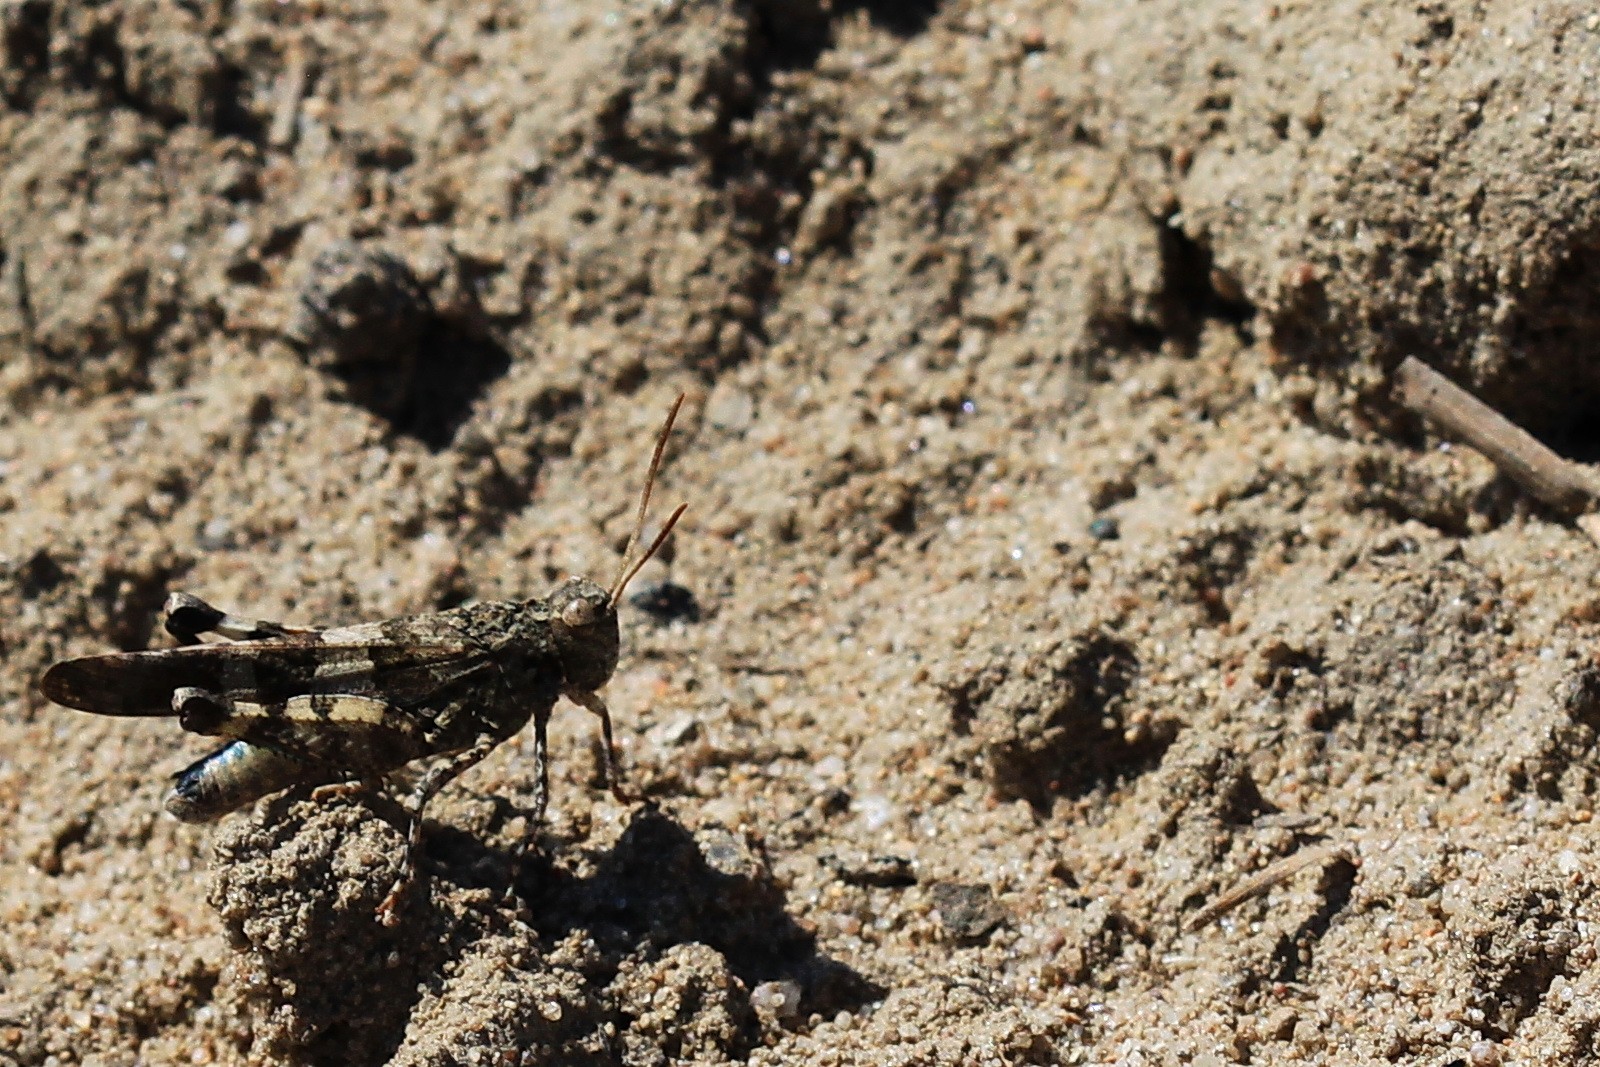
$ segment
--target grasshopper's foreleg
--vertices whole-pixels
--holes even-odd
[[[631,803],[636,799],[623,789],[616,756],[611,719],[606,705],[597,692],[566,688],[563,693],[570,699],[600,718],[604,753],[603,760],[606,782],[614,797],[621,803]]]
[[[259,640],[305,633],[314,631],[299,630],[268,621],[248,619],[229,614],[190,594],[174,591],[165,601],[163,622],[166,630],[183,645],[199,644],[202,634],[213,634],[234,641]]]
[[[486,757],[499,743],[499,739],[487,735],[467,749],[449,756],[430,767],[417,784],[404,805],[410,817],[407,840],[396,879],[376,913],[384,926],[394,926],[398,921],[397,906],[400,899],[415,877],[416,855],[421,843],[422,817],[428,801],[453,779]]]

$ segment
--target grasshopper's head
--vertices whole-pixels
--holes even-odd
[[[571,577],[556,588],[547,600],[552,638],[563,667],[564,680],[568,686],[585,691],[596,691],[609,680],[618,662],[619,638],[617,611],[610,594],[596,583],[586,578]]]

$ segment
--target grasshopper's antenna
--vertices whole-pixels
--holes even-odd
[[[649,547],[617,583],[611,595],[611,604],[614,609],[619,602],[622,592],[633,578],[653,556],[664,542],[681,516],[686,511],[688,504],[679,504]]]
[[[635,526],[623,553],[622,569],[611,591],[610,602],[615,609],[628,583],[659,549],[688,505],[679,505],[648,548],[635,563],[629,564],[629,557],[640,536],[654,484],[673,425],[685,398],[685,394],[679,394],[669,412],[656,444],[642,493]]]

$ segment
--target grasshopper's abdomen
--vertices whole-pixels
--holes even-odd
[[[175,776],[175,784],[165,803],[166,810],[181,821],[194,823],[211,821],[271,793],[299,784],[317,784],[314,768],[305,761],[272,749],[244,741],[235,741],[195,762]]]

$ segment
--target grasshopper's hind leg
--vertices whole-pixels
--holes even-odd
[[[163,615],[164,628],[183,645],[198,644],[203,634],[212,634],[234,641],[260,640],[316,632],[308,630],[290,628],[273,622],[243,618],[229,614],[190,594],[173,591],[166,600]]]
[[[238,705],[230,698],[223,694],[214,693],[198,687],[184,686],[174,690],[171,701],[172,709],[183,729],[190,732],[207,736],[234,736],[234,731],[229,729],[237,717]]]
[[[528,851],[533,845],[543,824],[548,805],[549,791],[549,780],[547,750],[548,745],[547,734],[548,712],[533,715],[535,738],[534,760],[535,764],[536,792],[532,814],[529,820],[526,833],[516,846],[512,859],[512,875],[505,893],[505,901],[508,905],[514,902],[517,878]]]
[[[453,779],[486,757],[500,743],[496,737],[484,737],[471,747],[448,757],[430,767],[417,784],[404,805],[410,817],[407,840],[402,856],[400,869],[388,893],[377,909],[377,916],[386,927],[398,923],[397,906],[400,899],[415,877],[416,857],[421,842],[422,816],[428,801]]]

